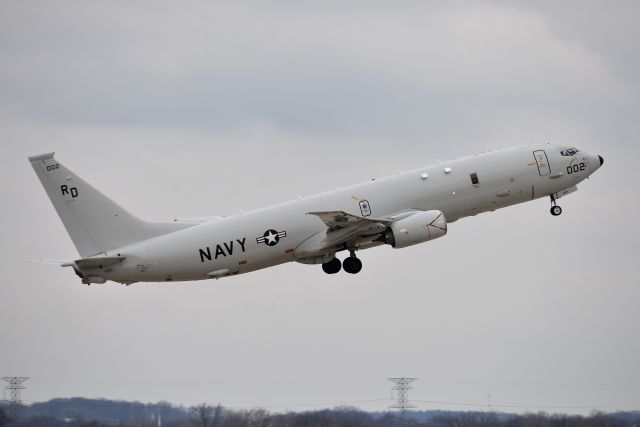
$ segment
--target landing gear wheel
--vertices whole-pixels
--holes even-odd
[[[338,273],[341,269],[342,265],[341,261],[337,258],[335,258],[330,261],[322,264],[322,268],[325,273],[330,274],[334,274]]]
[[[562,208],[561,207],[556,205],[556,199],[553,194],[551,196],[550,194],[551,206],[550,211],[551,215],[555,216],[559,216],[562,212]]]
[[[352,274],[356,274],[361,271],[362,267],[362,263],[359,259],[354,256],[348,256],[343,262],[343,267],[345,272]]]

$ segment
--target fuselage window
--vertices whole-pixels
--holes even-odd
[[[479,181],[477,173],[476,174],[475,172],[470,174],[470,178],[473,185],[478,185],[479,183]]]

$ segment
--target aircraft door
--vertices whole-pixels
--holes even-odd
[[[538,150],[533,152],[537,165],[540,176],[545,176],[550,174],[551,172],[547,156],[545,150]]]
[[[368,201],[366,200],[361,200],[359,203],[360,208],[362,216],[365,217],[367,217],[371,215],[371,207]]]

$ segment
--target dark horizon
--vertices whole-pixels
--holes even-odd
[[[202,403],[193,407],[172,404],[168,402],[146,403],[131,401],[117,401],[105,399],[76,398],[58,398],[21,407],[21,426],[54,427],[58,425],[91,426],[113,425],[126,426],[216,426],[250,427],[255,425],[256,416],[272,427],[284,426],[370,426],[374,427],[394,425],[403,420],[403,413],[396,410],[378,411],[365,411],[354,406],[341,406],[295,411],[270,411],[264,408],[228,408],[221,405]],[[640,411],[613,411],[609,412],[595,411],[588,415],[540,412],[516,413],[488,410],[483,411],[471,410],[408,410],[404,414],[406,425],[417,427],[512,427],[527,426],[572,427],[589,426],[626,427],[637,426],[640,421]],[[0,427],[12,425],[6,416],[7,405],[0,405]]]

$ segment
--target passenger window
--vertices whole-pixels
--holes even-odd
[[[479,181],[477,173],[476,174],[475,172],[470,174],[470,178],[473,185],[478,185],[479,183]]]

